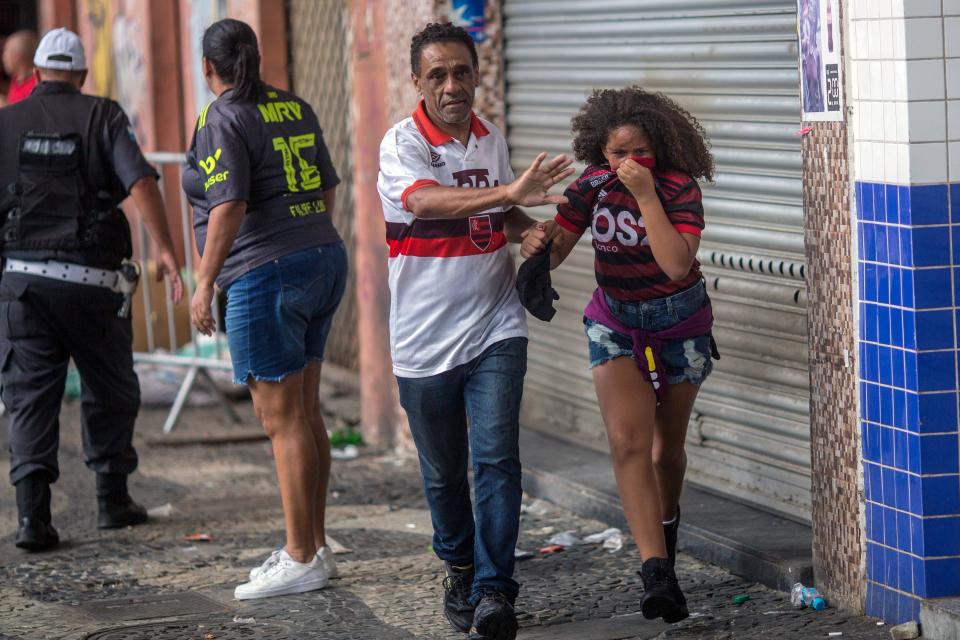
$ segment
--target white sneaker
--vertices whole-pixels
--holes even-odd
[[[306,592],[321,589],[328,585],[329,577],[322,563],[318,558],[314,558],[310,563],[300,563],[293,560],[284,550],[280,550],[275,561],[258,575],[257,579],[236,587],[234,597],[239,600],[260,598]]]
[[[334,554],[332,550],[329,546],[319,548],[316,555],[321,561],[328,575],[332,579],[338,577],[338,571]]]
[[[316,555],[322,562],[330,579],[338,577],[338,571],[334,555],[329,546],[319,548]],[[268,558],[263,562],[261,566],[251,569],[249,575],[249,580],[254,582],[260,574],[271,566],[276,563],[280,553],[283,550],[282,547],[274,550]]]
[[[276,563],[279,558],[281,551],[283,551],[283,547],[275,549],[261,565],[250,570],[249,575],[249,581],[252,582],[256,580],[260,575]]]

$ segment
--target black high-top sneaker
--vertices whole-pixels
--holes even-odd
[[[509,600],[505,594],[495,591],[486,591],[476,607],[473,624],[476,632],[470,639],[497,640],[515,640],[518,629],[518,624],[513,604]]]
[[[31,551],[39,551],[49,549],[58,545],[59,541],[58,533],[51,523],[51,495],[49,483],[42,473],[32,473],[15,484],[18,509],[18,529],[14,546]]]
[[[664,524],[663,528],[667,553],[672,566],[675,566],[677,549],[678,534],[680,522],[680,508],[678,504],[674,520],[669,524]]]
[[[148,519],[147,510],[132,499],[128,493],[127,484],[127,474],[117,473],[97,473],[97,496],[99,512],[98,521],[98,528],[103,529],[120,528],[145,523]]]
[[[687,618],[689,614],[685,598],[679,586],[673,566],[668,558],[650,558],[643,563],[640,573],[644,586],[644,593],[641,599],[641,608],[643,615],[646,619],[662,618],[667,623],[675,623]]]
[[[445,562],[447,575],[443,581],[444,591],[444,615],[455,630],[464,633],[468,633],[473,623],[474,615],[474,608],[469,602],[474,576],[474,568],[472,564],[462,567],[457,567]]]

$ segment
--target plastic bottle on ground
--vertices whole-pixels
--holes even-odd
[[[809,606],[818,611],[827,608],[827,603],[825,599],[814,587],[806,587],[801,583],[797,582],[793,587],[791,591],[791,602],[794,608],[803,608]]]

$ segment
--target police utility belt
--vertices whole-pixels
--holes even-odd
[[[26,274],[66,282],[102,287],[124,295],[124,301],[118,313],[118,317],[125,318],[129,316],[133,296],[137,288],[141,273],[140,264],[134,261],[125,260],[119,270],[112,271],[64,262],[52,261],[36,262],[7,258],[4,267],[5,272]]]

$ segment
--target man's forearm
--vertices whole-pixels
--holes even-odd
[[[166,216],[163,201],[156,180],[151,176],[147,176],[140,179],[131,186],[130,193],[142,217],[148,232],[162,251],[168,251],[172,253],[174,249],[172,238]]]
[[[494,187],[482,188],[432,186],[419,188],[406,198],[406,205],[413,215],[419,218],[446,219],[462,218],[494,208],[514,205],[509,199],[507,185],[501,185]]]

